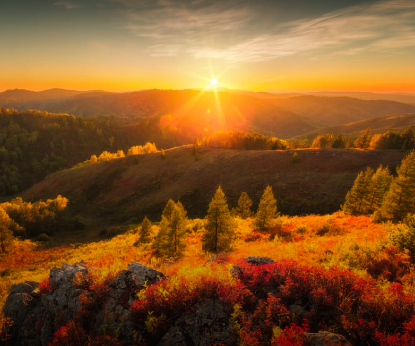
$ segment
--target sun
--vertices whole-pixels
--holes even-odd
[[[218,82],[219,81],[215,78],[211,78],[210,83],[212,87],[216,87],[216,86]]]

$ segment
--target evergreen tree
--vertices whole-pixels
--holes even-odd
[[[298,156],[297,152],[294,152],[292,159],[293,164],[294,163],[297,163],[298,161]]]
[[[238,201],[238,206],[234,210],[234,214],[239,216],[244,219],[251,216],[252,214],[250,208],[252,205],[252,201],[249,197],[246,192],[243,192],[240,197]]]
[[[161,159],[165,159],[165,152],[162,148],[160,152]]]
[[[151,242],[152,225],[150,220],[146,217],[143,220],[141,228],[139,231],[139,237],[138,242],[141,243],[147,243]]]
[[[370,128],[366,129],[364,133],[359,136],[354,143],[354,146],[361,149],[369,148],[371,137]]]
[[[9,246],[13,239],[13,233],[10,229],[10,226],[12,222],[8,215],[4,210],[4,209],[0,207],[0,245],[3,253],[7,252],[6,251],[6,247]]]
[[[180,202],[174,203],[173,201],[169,200],[163,213],[159,231],[154,241],[154,246],[161,254],[169,256],[176,256],[181,255],[185,247],[184,239],[186,230],[187,221],[186,212],[183,206]]]
[[[207,216],[207,223],[205,227],[205,232],[202,237],[202,246],[203,250],[213,252],[228,251],[234,238],[235,229],[236,225],[229,211],[225,195],[220,186],[219,186],[209,205],[209,208]]]
[[[332,146],[332,148],[345,148],[346,144],[346,143],[342,135],[340,134],[338,134],[334,140]]]
[[[271,186],[268,185],[265,190],[261,198],[257,212],[255,222],[255,226],[260,229],[264,229],[269,228],[271,220],[275,218],[277,210],[276,200],[273,193]]]
[[[381,208],[384,198],[386,194],[389,189],[392,179],[392,177],[387,167],[385,168],[381,165],[376,171],[372,177],[372,181],[371,188],[365,199],[367,203],[366,202],[367,209],[366,207],[365,213],[372,213]]]
[[[342,206],[342,210],[347,214],[358,215],[364,213],[365,210],[367,210],[367,196],[372,188],[372,177],[374,172],[369,166],[365,172],[361,171],[358,175],[354,182],[352,189],[347,193],[344,205]]]
[[[401,220],[406,217],[407,214],[415,211],[415,153],[413,150],[402,162],[400,166],[396,169],[398,175],[393,181],[383,203],[381,211],[384,218],[394,220]]]

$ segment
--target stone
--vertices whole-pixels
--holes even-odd
[[[304,338],[308,345],[313,346],[352,346],[347,340],[344,336],[324,331],[321,331],[317,333],[304,333]]]
[[[81,263],[76,263],[72,265],[70,264],[63,264],[60,268],[55,267],[50,271],[49,280],[51,285],[55,288],[65,284],[72,284],[73,280],[79,275],[84,275],[88,274],[88,269],[85,262],[79,262]]]
[[[275,262],[271,259],[267,257],[255,256],[250,256],[248,257],[243,259],[243,261],[249,264],[256,266],[271,264]],[[240,277],[243,273],[239,265],[235,265],[230,269],[230,274],[235,278],[236,278]]]
[[[193,307],[192,312],[178,318],[175,323],[162,338],[158,345],[161,346],[179,345],[184,346],[190,346],[197,345],[201,346],[216,345],[233,345],[237,344],[237,336],[234,330],[229,323],[229,319],[226,313],[223,303],[219,301],[211,299],[207,299]]]

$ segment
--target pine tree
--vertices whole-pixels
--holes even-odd
[[[3,253],[7,252],[6,251],[6,247],[9,246],[13,239],[13,233],[9,228],[12,222],[8,215],[4,210],[4,209],[0,207],[0,245]]]
[[[381,211],[384,218],[394,220],[396,221],[404,219],[408,213],[413,213],[415,210],[415,153],[413,150],[402,162],[400,166],[396,169],[398,175],[393,181],[383,203]]]
[[[165,159],[165,152],[162,148],[160,152],[161,159]]]
[[[384,198],[386,194],[389,189],[392,179],[388,167],[385,168],[381,165],[372,176],[372,181],[371,188],[365,198],[366,202],[366,208],[365,213],[367,214],[372,213],[381,208]]]
[[[206,251],[215,252],[226,251],[230,249],[234,236],[236,225],[229,211],[225,195],[220,186],[219,186],[209,205],[209,208],[207,216],[207,223],[205,227],[205,232],[202,237],[202,249]]]
[[[185,247],[184,239],[186,231],[187,221],[186,212],[183,206],[180,202],[174,203],[173,201],[169,200],[163,213],[159,231],[154,241],[153,245],[161,254],[169,256],[180,256]]]
[[[298,156],[297,152],[294,152],[292,159],[293,164],[294,163],[297,163],[298,161]]]
[[[141,243],[147,243],[151,242],[152,225],[150,220],[146,217],[143,220],[141,228],[139,231],[139,237],[138,242]]]
[[[372,168],[368,167],[366,172],[361,171],[358,175],[354,182],[352,189],[347,193],[344,205],[342,206],[342,210],[347,214],[358,215],[363,213],[367,208],[367,201],[366,197],[371,190],[372,186],[372,177],[374,173]]]
[[[238,201],[238,206],[234,210],[234,214],[239,216],[244,219],[251,216],[252,214],[250,208],[252,205],[252,201],[249,197],[246,192],[243,192],[240,197]]]
[[[355,147],[362,149],[368,148],[370,143],[371,137],[370,128],[366,129],[364,133],[359,136],[354,143]]]
[[[273,193],[271,186],[268,185],[265,190],[261,198],[257,212],[255,221],[254,223],[257,228],[261,229],[265,229],[269,227],[271,220],[276,217],[277,209],[276,200]]]
[[[345,148],[346,144],[346,143],[342,135],[340,134],[338,134],[334,140],[332,146],[332,148]]]

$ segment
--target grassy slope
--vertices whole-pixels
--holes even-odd
[[[131,217],[136,217],[140,220],[146,215],[153,220],[158,220],[168,199],[180,200],[192,218],[205,216],[210,200],[219,184],[224,189],[231,207],[235,206],[240,195],[244,190],[252,198],[255,211],[263,191],[267,184],[272,186],[281,212],[288,215],[321,214],[330,213],[338,210],[359,171],[364,169],[369,165],[375,168],[381,164],[386,165],[398,163],[406,155],[398,151],[388,150],[371,151],[332,149],[326,150],[308,149],[298,150],[299,163],[292,163],[293,151],[246,151],[205,149],[200,153],[198,162],[191,154],[192,145],[166,150],[166,159],[162,160],[158,153],[140,156],[138,165],[134,162],[136,158],[132,156],[70,169],[52,174],[38,184],[21,194],[24,199],[31,200],[54,198],[59,194],[69,198],[71,210],[90,219],[115,224],[128,221]]]

